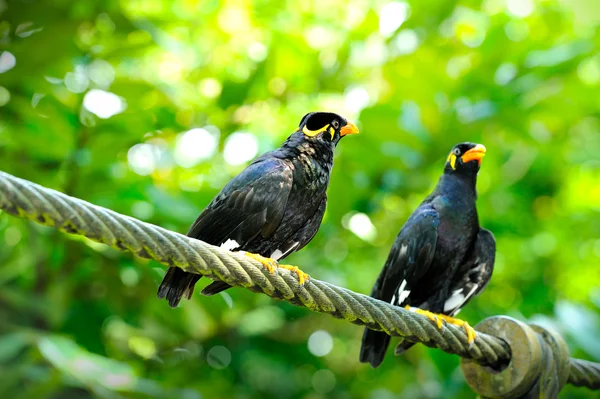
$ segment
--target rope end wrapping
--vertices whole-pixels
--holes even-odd
[[[499,370],[480,365],[468,359],[461,359],[461,367],[467,382],[474,391],[484,397],[493,398],[552,398],[556,397],[569,378],[570,368],[569,352],[565,342],[557,333],[536,325],[528,325],[512,318],[505,316],[496,316],[484,320],[475,327],[479,330],[494,335],[504,340],[510,347],[512,354],[510,362]]]

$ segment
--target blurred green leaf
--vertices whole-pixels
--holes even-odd
[[[91,353],[80,347],[72,341],[63,337],[49,335],[39,340],[38,347],[43,357],[55,367],[67,375],[75,377],[79,382],[93,389],[102,388],[118,391],[132,391],[137,382],[137,377],[132,369],[129,365]]]

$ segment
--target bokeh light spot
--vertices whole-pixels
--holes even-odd
[[[379,12],[379,31],[382,36],[389,37],[406,21],[409,13],[409,5],[403,2],[391,2],[382,6]]]
[[[348,217],[345,226],[347,228],[360,238],[366,241],[373,241],[376,237],[377,232],[375,227],[371,221],[368,215],[361,213],[355,213]]]
[[[226,347],[222,346],[213,346],[207,353],[207,363],[212,367],[216,369],[224,369],[230,365],[232,357],[230,352]]]
[[[258,143],[256,138],[253,134],[242,132],[235,132],[228,137],[225,143],[224,151],[223,155],[226,162],[229,164],[234,166],[243,164],[255,157],[258,151]]]
[[[253,61],[258,62],[262,61],[267,57],[268,51],[267,47],[262,43],[260,42],[253,42],[248,48],[248,55]]]
[[[90,79],[99,86],[106,89],[112,84],[115,78],[115,71],[111,64],[106,61],[101,59],[96,59],[88,68],[88,74]]]
[[[471,57],[467,56],[456,56],[449,59],[446,68],[446,72],[451,79],[457,79],[462,76],[466,74],[471,68]]]
[[[144,358],[148,359],[152,357],[156,354],[156,346],[153,340],[147,337],[141,336],[131,336],[128,341],[128,345],[131,350],[138,355]]]
[[[133,203],[131,211],[133,216],[139,219],[146,220],[150,219],[154,214],[154,205],[149,202],[145,201],[137,201]]]
[[[160,152],[154,145],[145,143],[137,144],[130,148],[128,152],[128,161],[131,168],[134,172],[140,175],[149,175],[156,169]]]
[[[507,38],[512,41],[517,42],[521,41],[527,38],[529,34],[529,27],[524,21],[518,20],[514,20],[507,23],[504,28]]]
[[[501,86],[505,85],[515,78],[517,74],[517,68],[514,64],[510,63],[502,63],[497,69],[495,73],[494,78],[495,83]]]
[[[268,83],[268,87],[270,92],[273,94],[278,96],[283,94],[285,91],[287,87],[287,83],[286,82],[283,78],[279,77],[275,77],[271,79],[270,79]]]
[[[534,8],[534,4],[532,0],[507,0],[507,9],[510,14],[517,17],[527,17],[533,12]]]
[[[555,236],[551,233],[547,232],[543,232],[534,236],[531,241],[531,245],[533,252],[539,256],[547,256],[553,253],[555,249],[557,244],[557,240]]]
[[[327,369],[323,369],[315,372],[312,377],[311,380],[313,387],[317,393],[326,394],[332,391],[335,387],[336,383],[336,379],[334,373]]]
[[[413,53],[417,48],[419,44],[418,34],[414,30],[408,29],[404,29],[397,34],[393,40],[394,53],[398,55],[405,55]]]
[[[168,82],[174,82],[179,81],[182,77],[184,69],[184,66],[181,60],[181,58],[174,54],[166,53],[161,57],[161,59],[158,63],[158,74],[163,81]]]
[[[368,106],[370,101],[370,97],[368,91],[364,87],[360,86],[355,86],[347,89],[345,93],[345,105],[348,110],[352,113],[359,113],[363,109]]]
[[[579,65],[577,71],[577,75],[582,82],[588,85],[594,85],[600,82],[600,57],[595,57],[582,61]]]
[[[304,35],[306,41],[310,47],[317,50],[326,48],[334,45],[336,41],[336,36],[334,31],[324,26],[316,25],[311,27],[306,30]]]
[[[140,277],[138,270],[133,267],[127,267],[120,270],[119,274],[122,282],[125,286],[132,287],[136,286],[139,283]]]
[[[198,88],[201,94],[208,98],[216,98],[221,94],[222,90],[222,86],[220,82],[216,79],[212,78],[207,78],[200,81],[198,85]]]
[[[11,226],[6,229],[4,233],[4,238],[6,245],[11,247],[16,245],[20,242],[22,238],[22,234],[20,230],[18,228]]]
[[[330,353],[333,348],[333,339],[331,335],[326,331],[322,330],[318,330],[311,334],[308,340],[308,349],[314,356],[321,357],[325,356]]]
[[[3,51],[0,55],[0,73],[3,73],[8,71],[14,67],[15,67],[16,63],[16,57],[11,53],[7,51]]]
[[[86,109],[100,118],[105,119],[109,118],[124,111],[126,108],[125,102],[120,97],[113,93],[104,91],[99,89],[94,89],[87,92],[82,103]]]
[[[4,87],[0,86],[0,106],[3,106],[9,102],[11,97],[10,94],[10,92]]]
[[[73,93],[79,94],[84,92],[88,89],[89,85],[89,79],[87,74],[86,69],[83,65],[77,65],[74,71],[66,73],[64,79],[64,83],[66,88]]]
[[[238,327],[242,335],[258,335],[267,333],[281,328],[285,323],[285,315],[284,311],[277,307],[273,306],[264,306],[253,310],[247,311],[240,319]]]
[[[388,48],[385,42],[378,36],[374,34],[368,37],[367,40],[355,43],[352,44],[350,50],[350,64],[355,65],[353,66],[364,68],[376,67],[383,64],[387,61],[389,54]]]
[[[250,24],[248,12],[242,5],[232,5],[225,7],[219,12],[217,20],[220,28],[224,31],[231,34],[239,32],[243,32],[247,34],[250,29]]]
[[[218,146],[219,140],[218,129],[216,135],[203,128],[195,128],[179,135],[176,140],[176,144],[174,153],[174,157],[177,164],[186,168],[195,166],[200,162],[213,156]]]

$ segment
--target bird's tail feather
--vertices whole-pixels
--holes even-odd
[[[360,362],[365,363],[370,363],[373,368],[378,367],[382,362],[385,356],[386,351],[390,341],[390,336],[384,332],[371,330],[365,327],[360,353]]]
[[[176,267],[171,267],[167,272],[158,290],[157,294],[159,299],[166,298],[170,306],[174,308],[178,305],[184,295],[188,299],[190,299],[193,293],[196,282],[200,279],[201,275],[186,272]]]
[[[396,356],[403,354],[405,352],[413,346],[414,344],[413,342],[403,341],[397,345],[394,352]]]
[[[229,288],[231,288],[231,285],[221,281],[214,281],[203,289],[201,292],[203,295],[210,296],[217,294]]]

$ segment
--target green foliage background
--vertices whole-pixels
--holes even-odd
[[[490,315],[504,314],[553,326],[566,337],[573,355],[600,362],[600,95],[600,11],[593,0],[513,0],[413,1],[390,6],[387,1],[175,0],[0,1],[0,170],[183,233],[216,192],[247,163],[233,162],[226,149],[252,155],[253,142],[260,153],[279,146],[307,111],[334,110],[357,122],[362,134],[342,140],[337,152],[325,221],[311,245],[288,259],[316,277],[368,294],[401,224],[435,184],[451,145],[466,140],[484,143],[489,148],[478,180],[480,223],[495,233],[499,249],[492,284],[460,314],[474,324]],[[458,358],[418,346],[399,359],[390,354],[379,370],[357,363],[362,328],[236,288],[214,298],[195,297],[174,310],[154,297],[165,268],[86,240],[0,214],[0,398],[162,397],[167,398],[356,398],[473,397],[458,368]],[[92,89],[116,94],[104,102],[125,108],[104,119],[82,104]],[[204,145],[190,148],[183,133],[195,128]],[[567,387],[562,398],[593,397],[591,391]],[[190,151],[204,154],[204,159],[189,159]]]

